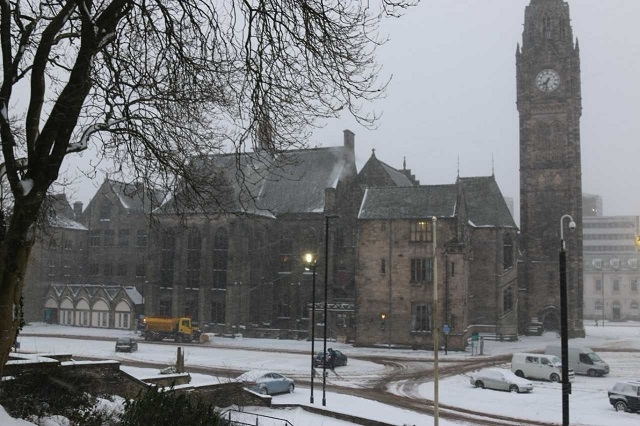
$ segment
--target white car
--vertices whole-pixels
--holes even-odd
[[[533,390],[533,383],[530,381],[517,376],[509,370],[497,368],[489,368],[475,372],[470,375],[470,384],[476,387],[507,391],[520,393],[523,392],[529,392]]]

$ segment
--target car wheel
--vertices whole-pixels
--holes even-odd
[[[614,406],[615,410],[618,411],[626,412],[627,410],[627,404],[623,401],[616,401],[615,405]]]
[[[512,385],[509,387],[509,391],[513,393],[519,393],[519,389],[517,385]]]
[[[479,387],[483,389],[485,388],[484,384],[481,380],[477,380],[475,383],[475,387]]]
[[[560,377],[557,373],[553,373],[552,375],[551,373],[550,380],[553,382],[560,382],[561,378]]]
[[[525,377],[523,371],[519,370],[518,370],[515,372],[516,376],[523,378]]]
[[[264,395],[268,395],[268,391],[266,387],[261,387],[259,391],[260,394]]]
[[[290,384],[288,388],[288,392],[291,393],[293,393],[295,388],[294,384]]]
[[[588,376],[592,377],[596,377],[598,375],[597,371],[596,371],[592,369],[589,369],[587,375],[588,373]]]

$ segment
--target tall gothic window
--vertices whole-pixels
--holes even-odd
[[[166,287],[172,287],[173,283],[175,252],[175,236],[170,233],[166,233],[162,236],[161,249],[161,286]]]
[[[411,331],[416,332],[425,332],[431,330],[430,317],[431,319],[430,306],[425,303],[412,303],[411,308]]]
[[[514,258],[513,242],[512,238],[510,234],[505,234],[503,237],[503,269],[506,270],[513,267],[513,256]]]
[[[551,19],[547,16],[546,15],[543,19],[543,34],[545,39],[550,39],[551,37]]]
[[[201,241],[202,241],[200,232],[196,229],[192,229],[188,234],[187,251],[186,286],[189,288],[195,289],[199,288],[201,251]]]
[[[507,312],[511,311],[514,307],[514,301],[513,288],[510,286],[503,291],[503,312]]]
[[[213,288],[220,289],[226,289],[227,285],[228,251],[229,247],[227,231],[223,228],[219,228],[216,232],[214,237],[213,258]]]
[[[411,260],[411,282],[416,283],[433,282],[433,258],[415,258]]]

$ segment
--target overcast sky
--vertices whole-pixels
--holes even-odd
[[[514,198],[518,218],[519,192],[519,128],[516,104],[516,79],[515,56],[517,43],[521,44],[525,7],[530,0],[424,0],[400,19],[387,22],[383,28],[391,40],[380,49],[378,58],[386,74],[394,74],[386,97],[372,106],[383,115],[376,130],[370,132],[347,117],[330,122],[314,135],[312,144],[335,145],[342,143],[342,130],[348,128],[356,133],[356,155],[359,168],[366,162],[374,147],[378,158],[396,168],[402,168],[403,157],[422,184],[454,183],[457,173],[459,156],[460,176],[491,175],[493,157],[496,178],[504,195]],[[581,60],[583,108],[581,130],[583,192],[600,194],[603,198],[605,215],[640,215],[640,167],[636,165],[640,157],[639,135],[640,69],[640,0],[569,0],[573,33],[579,40]]]
[[[422,0],[418,6],[409,10],[402,18],[386,20],[381,31],[391,39],[378,52],[378,61],[383,67],[382,76],[393,76],[387,96],[368,106],[383,114],[376,130],[368,130],[347,116],[326,123],[325,127],[315,132],[310,142],[310,146],[333,146],[342,144],[342,131],[348,128],[356,133],[356,156],[359,169],[366,162],[374,147],[378,158],[396,168],[402,168],[403,157],[422,184],[454,183],[459,165],[460,176],[484,176],[492,174],[492,157],[496,177],[504,196],[514,197],[516,220],[519,216],[519,139],[516,100],[515,54],[517,44],[521,42],[525,7],[530,0]],[[583,192],[599,194],[603,197],[605,215],[640,215],[639,168],[636,163],[640,157],[639,133],[640,69],[640,0],[569,0],[573,32],[580,42],[583,107],[581,126]],[[87,203],[102,182],[102,177],[81,185],[77,193],[70,193],[69,198]]]

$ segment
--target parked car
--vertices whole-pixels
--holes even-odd
[[[602,376],[610,373],[610,366],[588,347],[568,347],[567,355],[568,357],[569,367],[577,374],[582,374],[590,376]],[[562,354],[561,345],[557,345],[548,345],[545,350],[545,354],[549,354],[554,355],[560,358]]]
[[[115,347],[115,352],[133,352],[138,350],[138,345],[137,341],[132,338],[128,337],[122,337],[117,340]]]
[[[326,360],[327,368],[333,368],[339,366],[346,366],[348,361],[347,356],[340,351],[329,348],[323,358],[323,351],[318,352],[315,358],[314,363],[314,367],[323,367],[323,360]]]
[[[562,367],[560,358],[554,355],[539,354],[531,353],[515,353],[512,357],[511,371],[521,378],[525,378],[549,380],[555,382],[560,382],[562,377]],[[574,371],[569,367],[568,372],[569,381],[573,381],[574,377]]]
[[[476,387],[507,391],[520,393],[523,392],[529,392],[533,390],[533,385],[531,381],[517,376],[509,370],[496,368],[489,368],[475,372],[470,375],[470,383]]]
[[[640,381],[623,381],[615,384],[608,392],[609,401],[616,411],[635,411],[640,413]]]
[[[281,393],[293,393],[295,388],[294,380],[274,372],[258,370],[251,370],[237,377],[236,381],[242,382],[244,387],[264,395],[271,395]]]

